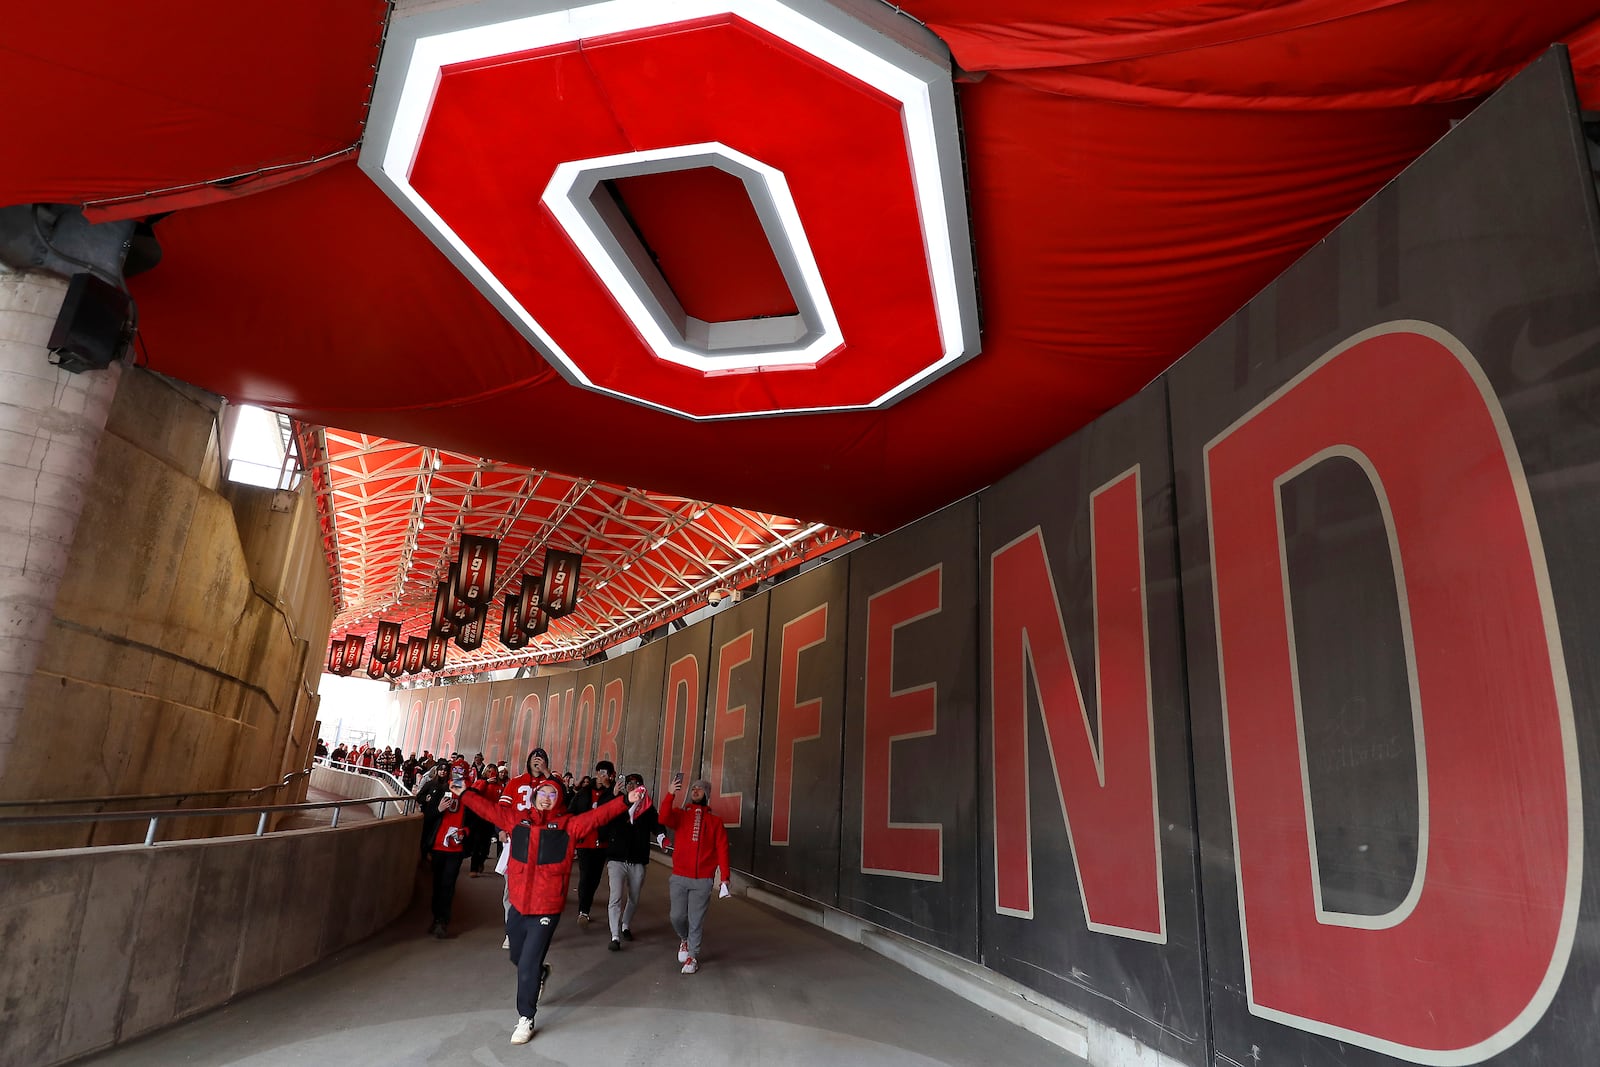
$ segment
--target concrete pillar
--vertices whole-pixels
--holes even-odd
[[[0,777],[4,777],[21,720],[27,691],[52,619],[57,593],[93,474],[97,450],[122,371],[116,363],[107,370],[70,374],[48,363],[46,345],[66,291],[66,281],[45,274],[16,272],[0,266]]]

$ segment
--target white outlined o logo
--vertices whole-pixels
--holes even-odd
[[[953,91],[944,47],[926,30],[880,5],[862,5],[860,18],[821,0],[608,0],[582,5],[484,2],[397,18],[388,34],[360,165],[550,363],[575,385],[697,420],[885,407],[977,353],[978,321]],[[798,309],[793,315],[705,323],[684,313],[595,192],[603,181],[698,167],[713,167],[740,179]]]

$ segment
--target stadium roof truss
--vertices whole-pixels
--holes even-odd
[[[452,645],[444,674],[582,659],[851,542],[859,535],[836,527],[530,468],[365,434],[300,424],[296,436],[314,492],[334,596],[333,640],[350,633],[369,633],[381,619],[400,622],[403,640],[428,633],[437,585],[446,578],[464,533],[492,537],[500,543],[494,603],[482,646],[469,654]],[[505,649],[498,640],[502,598],[518,590],[524,575],[540,573],[547,548],[582,553],[578,608],[520,650]]]

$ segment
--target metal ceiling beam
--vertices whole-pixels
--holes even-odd
[[[582,551],[589,562],[579,611],[558,621],[536,646],[512,653],[500,650],[491,633],[484,650],[458,660],[451,670],[480,670],[499,663],[527,663],[590,654],[651,618],[659,622],[704,602],[710,589],[743,585],[766,573],[772,557],[824,530],[832,540],[855,535],[784,518],[543,471],[445,454],[442,450],[308,428],[300,449],[315,487],[341,629],[366,624],[375,616],[387,616],[414,634],[424,631],[431,616],[433,585],[447,567],[462,531],[483,531],[517,548],[496,580],[496,598],[512,585],[540,550],[552,546]]]

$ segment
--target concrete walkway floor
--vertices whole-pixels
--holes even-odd
[[[502,949],[501,877],[460,878],[450,941],[428,938],[428,889],[420,873],[416,900],[409,914],[375,937],[270,987],[159,1033],[80,1062],[105,1067],[337,1065],[341,1067],[584,1065],[588,1067],[758,1065],[1071,1065],[1083,1062],[858,945],[739,897],[711,902],[699,974],[681,975],[676,958],[677,940],[667,920],[667,868],[652,863],[634,929],[637,939],[610,953],[602,884],[593,926],[580,930],[571,896],[549,955],[554,970],[540,1006],[534,1040],[526,1046],[510,1046],[515,973]]]

